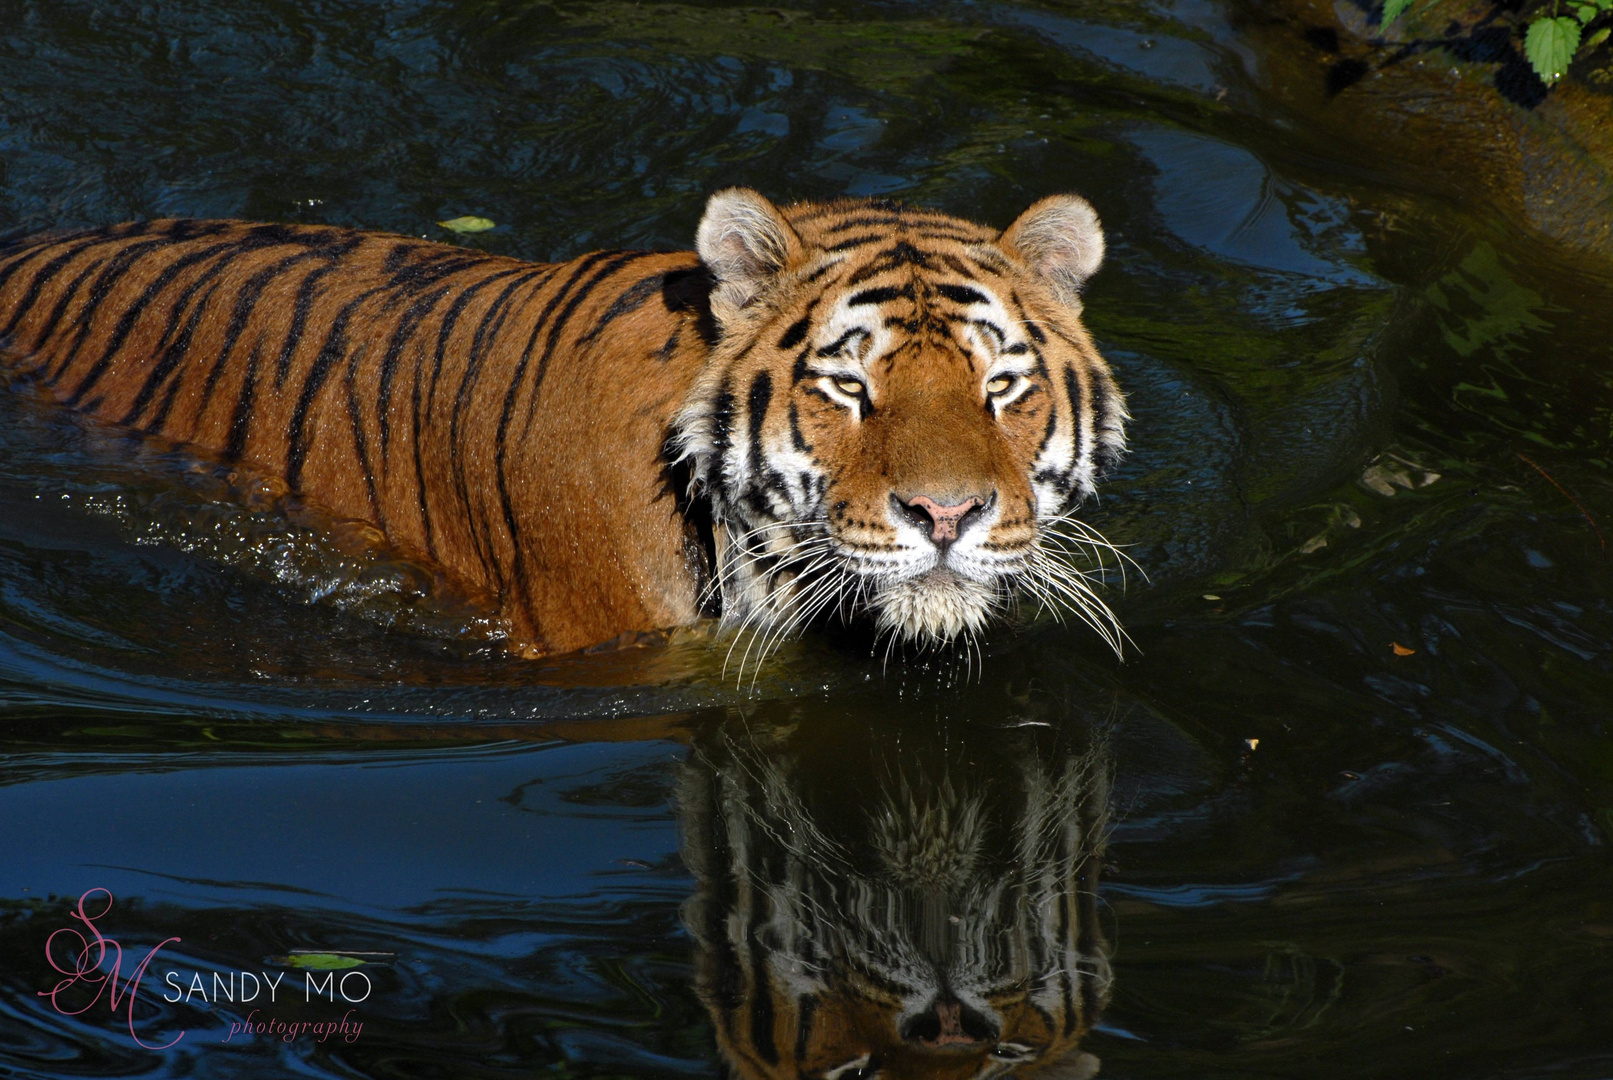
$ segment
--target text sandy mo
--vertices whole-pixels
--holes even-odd
[[[275,1004],[285,973],[239,971],[211,973],[211,986],[204,981],[201,972],[194,973],[188,986],[181,983],[178,972],[171,970],[165,973],[163,982],[174,994],[163,991],[162,998],[169,1003],[190,1002],[194,996],[208,1003],[251,1003],[258,1000],[260,994],[267,992],[269,1003]],[[373,988],[370,978],[360,970],[350,970],[339,974],[333,970],[321,973],[305,972],[302,989],[305,1003],[319,997],[334,1003],[338,998],[350,1004],[359,1004],[369,997]],[[296,993],[293,983],[287,993]],[[252,983],[249,994],[248,979]]]

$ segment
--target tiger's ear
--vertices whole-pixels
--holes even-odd
[[[1105,252],[1105,243],[1098,215],[1086,200],[1073,194],[1048,196],[1033,204],[999,237],[998,244],[1006,251],[1017,256],[1048,283],[1062,302],[1079,308],[1079,294],[1086,281],[1101,265]]]
[[[716,192],[710,198],[697,231],[697,251],[717,282],[712,295],[712,308],[719,325],[723,325],[768,289],[777,276],[801,257],[802,242],[777,208],[762,195],[748,188],[736,187]]]

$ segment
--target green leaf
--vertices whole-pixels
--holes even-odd
[[[1587,51],[1596,47],[1606,41],[1613,32],[1613,27],[1603,27],[1590,35],[1583,44],[1583,49]]]
[[[449,220],[437,222],[438,225],[453,232],[463,234],[480,233],[494,228],[496,223],[488,218],[473,216],[461,216]]]
[[[1525,41],[1526,56],[1534,70],[1548,86],[1556,82],[1566,70],[1580,42],[1581,26],[1573,17],[1562,16],[1553,18],[1540,18],[1530,24]]]
[[[1594,4],[1586,3],[1575,5],[1575,16],[1582,25],[1587,24],[1599,14],[1599,10]]]
[[[298,952],[283,956],[269,958],[270,962],[291,968],[320,971],[341,970],[361,966],[367,962],[354,957],[331,953]]]
[[[1385,0],[1380,20],[1380,28],[1386,29],[1391,24],[1410,6],[1413,0]]]

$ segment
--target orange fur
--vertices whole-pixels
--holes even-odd
[[[1036,545],[1039,521],[1090,488],[1092,476],[1120,447],[1121,400],[1080,324],[1073,289],[1092,271],[1058,229],[1082,231],[1079,200],[1034,208],[1004,235],[939,214],[859,201],[776,209],[750,191],[715,195],[695,253],[596,252],[562,264],[534,264],[406,238],[326,227],[156,220],[0,248],[0,348],[9,364],[76,409],[272,472],[335,516],[372,522],[405,554],[438,565],[461,587],[498,605],[514,648],[533,656],[697,620],[712,570],[726,616],[784,623],[815,578],[788,560],[829,535],[847,557],[907,542],[889,501],[920,507],[967,496],[994,507],[987,547],[1008,557]],[[868,415],[852,418],[815,370],[812,316],[860,289],[891,329],[889,350],[865,357]],[[1006,338],[968,329],[969,280],[1000,291],[1006,318],[1034,328],[1039,366],[1010,406],[995,411],[982,383]],[[758,460],[743,478],[723,458],[745,437],[762,459],[805,444],[822,506],[760,508],[772,465]],[[758,524],[783,523],[763,548],[785,561],[785,573],[734,564],[755,554]],[[941,568],[906,587],[922,615],[928,591],[957,586]],[[1054,475],[1037,456],[1055,436],[1071,448]]]

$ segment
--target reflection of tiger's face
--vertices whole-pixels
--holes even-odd
[[[889,1078],[1087,1077],[1098,1062],[1077,1048],[1108,998],[1110,979],[1107,948],[1095,917],[1096,883],[1107,801],[1106,766],[1098,752],[1024,761],[1015,781],[987,786],[922,781],[880,793],[869,806],[846,808],[844,794],[817,795],[780,753],[729,739],[687,769],[679,796],[686,861],[700,881],[685,916],[700,946],[700,984],[725,1060],[740,1077],[845,1080]]]
[[[1096,215],[1084,200],[1065,195],[1039,201],[1003,234],[944,215],[883,202],[845,202],[778,209],[754,192],[738,188],[713,197],[698,236],[700,255],[717,280],[711,301],[722,339],[677,422],[678,441],[714,501],[726,618],[765,627],[794,627],[825,611],[869,612],[878,626],[906,639],[942,640],[979,629],[1017,588],[1113,626],[1101,602],[1048,551],[1049,533],[1123,449],[1124,403],[1080,320],[1079,288],[1101,262],[1104,245]]]

